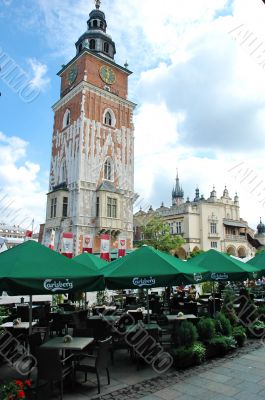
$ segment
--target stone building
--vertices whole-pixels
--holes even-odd
[[[158,209],[153,210],[151,206],[147,212],[140,210],[134,215],[134,239],[136,242],[142,239],[141,226],[147,223],[150,218],[155,215],[163,218],[165,222],[169,224],[172,234],[180,235],[184,238],[186,242],[176,255],[185,258],[192,252],[198,250],[206,250],[213,248],[233,255],[242,258],[255,254],[255,243],[253,243],[254,231],[249,227],[247,222],[240,217],[240,213],[239,198],[237,194],[231,199],[227,188],[225,187],[222,196],[218,198],[215,188],[211,191],[209,198],[205,199],[197,187],[195,191],[195,196],[193,200],[184,200],[184,192],[180,184],[178,174],[172,192],[172,205],[168,208],[162,203]]]
[[[27,229],[16,225],[9,224],[4,222],[0,222],[0,238],[3,238],[8,249],[9,249],[24,242]],[[38,239],[39,233],[33,233],[31,239],[36,241]]]
[[[52,230],[55,230],[55,250],[59,250],[63,232],[72,232],[74,239],[74,254],[82,252],[84,234],[94,235],[94,252],[99,251],[101,233],[108,233],[111,237],[111,247],[116,247],[119,234],[126,238],[127,249],[132,247],[133,231],[134,157],[134,137],[133,114],[135,104],[128,100],[128,78],[130,74],[127,63],[123,66],[117,64],[114,59],[116,51],[115,43],[107,32],[107,24],[104,12],[100,10],[100,1],[96,0],[96,8],[90,12],[86,30],[75,44],[76,56],[62,67],[58,74],[61,79],[61,89],[60,98],[53,107],[54,115],[54,127],[52,143],[49,189],[47,200],[46,222],[43,228],[43,243],[47,245]]]

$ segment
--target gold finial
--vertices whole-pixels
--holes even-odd
[[[95,0],[95,3],[96,9],[99,9],[101,4],[101,1],[99,0]]]

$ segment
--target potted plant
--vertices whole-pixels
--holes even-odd
[[[187,321],[183,321],[178,328],[174,336],[174,343],[176,347],[172,351],[172,355],[174,360],[174,364],[176,368],[186,368],[195,364],[196,360],[194,354],[194,349],[193,347],[198,337],[198,333],[196,327],[192,323]]]
[[[246,335],[246,331],[244,327],[240,325],[233,328],[232,334],[236,341],[238,346],[240,347],[244,347],[243,346],[247,336]]]
[[[27,393],[31,385],[31,381],[29,380],[21,381],[23,380],[16,380],[0,385],[0,399],[3,400],[10,400],[27,399]]]

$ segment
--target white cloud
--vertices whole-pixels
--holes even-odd
[[[44,91],[49,84],[50,82],[50,78],[46,76],[48,68],[47,69],[47,65],[43,64],[37,60],[33,58],[29,58],[31,59],[28,59],[29,66],[30,65],[32,70],[30,83],[35,89],[39,89],[40,91]]]
[[[0,164],[0,200],[1,220],[5,220],[14,224],[21,224],[26,228],[30,225],[33,218],[35,219],[35,226],[38,230],[38,224],[43,222],[45,206],[45,192],[41,187],[39,183],[39,176],[40,166],[27,160],[27,149],[28,143],[20,138],[15,136],[8,137],[0,131],[0,151],[1,155]]]

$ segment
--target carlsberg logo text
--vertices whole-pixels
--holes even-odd
[[[53,292],[60,291],[67,291],[73,289],[73,282],[69,281],[69,279],[56,280],[52,279],[46,279],[44,282],[44,287],[45,289]]]
[[[137,277],[133,278],[133,282],[132,280],[133,285],[140,287],[145,286],[151,286],[155,284],[156,282],[157,281],[153,278],[152,277],[148,278],[140,278]]]

